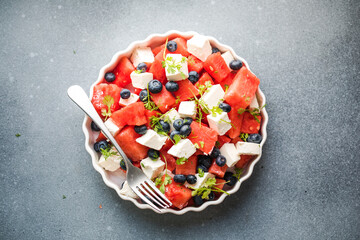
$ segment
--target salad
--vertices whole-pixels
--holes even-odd
[[[180,37],[168,39],[159,46],[135,48],[130,57],[124,56],[120,58],[116,67],[105,74],[103,80],[94,86],[91,102],[109,130],[125,153],[135,166],[140,168],[155,184],[173,204],[173,208],[182,209],[188,206],[200,206],[206,201],[216,200],[221,194],[227,194],[227,190],[235,185],[247,164],[255,157],[260,154],[262,137],[259,133],[262,119],[261,110],[264,106],[259,105],[256,94],[260,81],[239,59],[235,59],[230,51],[221,52],[218,48],[212,46],[207,37],[197,34],[188,39]],[[91,130],[99,133],[93,148],[100,156],[98,164],[107,171],[126,171],[126,166],[122,158],[96,125],[92,121]],[[125,180],[120,193],[131,198],[137,198]]]

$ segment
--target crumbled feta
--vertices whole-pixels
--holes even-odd
[[[170,130],[172,131],[176,129],[173,127],[173,123],[176,119],[180,119],[181,118],[178,112],[175,108],[174,108],[170,110],[164,114],[161,118],[164,120],[168,120],[170,125]]]
[[[138,198],[138,197],[133,191],[128,184],[128,183],[126,180],[123,185],[121,191],[120,189],[120,194],[127,196],[131,198]]]
[[[124,106],[129,105],[138,101],[139,97],[137,94],[131,93],[130,97],[127,99],[120,98],[119,104],[122,106]]]
[[[112,155],[111,155],[105,159],[104,155],[101,155],[101,156],[98,162],[99,166],[103,167],[104,169],[112,172],[115,171],[120,168],[120,162],[122,159],[122,157],[120,155],[116,154]],[[115,149],[114,151],[116,151]]]
[[[221,55],[229,69],[231,70],[230,66],[230,62],[234,60],[235,60],[235,59],[231,53],[230,51],[226,51],[225,53],[221,54]]]
[[[183,157],[188,158],[193,155],[196,151],[196,149],[195,147],[189,139],[182,139],[175,145],[174,145],[168,150],[168,154],[172,155],[176,157],[181,158]]]
[[[216,85],[211,86],[204,94],[201,98],[200,101],[202,101],[207,105],[209,109],[211,109],[216,106],[218,106],[220,102],[224,97],[225,93],[222,88],[220,84],[216,84]]]
[[[154,130],[148,128],[147,133],[136,139],[136,143],[137,142],[143,145],[156,150],[160,150],[161,148],[165,143],[168,137],[157,134]]]
[[[210,178],[214,178],[216,177],[212,174],[207,172],[205,172],[203,177],[200,177],[198,173],[196,174],[195,175],[197,179],[196,183],[194,184],[190,184],[186,182],[185,185],[187,187],[191,187],[197,189],[203,186],[206,181]]]
[[[195,101],[182,101],[179,106],[178,112],[181,117],[184,118],[188,117],[195,118],[196,116],[196,105]]]
[[[212,54],[212,48],[209,41],[205,36],[199,35],[194,35],[191,39],[187,40],[187,44],[188,52],[192,54],[199,59],[204,62],[207,58],[208,56]]]
[[[231,121],[229,118],[227,113],[225,112],[220,113],[222,114],[215,113],[215,117],[211,114],[207,115],[207,118],[210,128],[214,129],[220,136],[224,135],[227,131],[231,129],[232,125],[231,126]]]
[[[104,123],[107,128],[112,135],[115,136],[119,131],[120,130],[118,126],[113,122],[111,118],[110,118],[108,119],[104,122]]]
[[[226,164],[230,167],[234,166],[240,159],[240,157],[238,153],[238,151],[235,146],[235,144],[231,143],[226,143],[220,148],[220,152],[226,159]]]
[[[132,84],[135,88],[146,89],[148,85],[148,84],[152,79],[153,81],[153,74],[148,72],[142,73],[137,73],[134,71],[130,74],[131,82],[132,80]]]
[[[259,155],[261,152],[261,148],[260,144],[255,143],[243,142],[240,141],[236,143],[236,148],[238,152],[238,154],[243,155]]]
[[[167,54],[166,57],[165,73],[166,73],[167,80],[172,81],[178,81],[183,80],[189,77],[188,73],[188,69],[187,58],[182,56],[181,54]]]
[[[136,48],[133,52],[133,53],[130,59],[132,62],[135,68],[139,65],[138,64],[143,62],[146,63],[153,63],[154,61],[154,56],[152,52],[150,47],[139,47],[141,48]]]
[[[153,179],[156,177],[164,170],[165,164],[162,160],[158,159],[154,160],[148,157],[140,161],[141,168],[144,173],[149,179]]]
[[[255,108],[259,108],[259,103],[258,103],[256,95],[255,95],[252,100],[252,101],[249,106],[250,111],[251,110],[254,110]]]

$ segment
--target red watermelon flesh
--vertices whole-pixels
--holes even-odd
[[[152,51],[155,57],[161,50],[165,49],[164,48],[164,44],[161,45],[153,48]]]
[[[188,69],[189,73],[191,71],[195,71],[200,74],[203,68],[203,62],[194,56],[193,55],[189,55],[187,63],[188,63]]]
[[[131,80],[130,75],[135,69],[133,65],[130,60],[126,57],[123,57],[119,62],[115,69],[113,71],[116,76],[114,83],[120,87],[124,87],[130,83],[131,83]]]
[[[239,136],[241,132],[244,114],[239,114],[237,110],[239,109],[236,107],[232,107],[230,112],[228,114],[230,120],[232,124],[232,128],[226,133],[229,137],[233,139]]]
[[[225,163],[225,165],[221,167],[216,164],[216,161],[213,161],[213,162],[209,169],[209,173],[211,173],[220,178],[223,178],[226,171],[228,167]]]
[[[220,83],[225,80],[230,73],[230,70],[225,61],[222,57],[219,51],[217,53],[209,55],[204,63],[204,69],[214,78],[216,82]]]
[[[217,140],[218,135],[216,131],[208,127],[203,125],[201,126],[198,122],[194,121],[190,125],[192,130],[190,136],[189,134],[188,138],[193,144],[197,144],[199,146],[199,150],[203,151],[206,154],[210,154]]]
[[[230,72],[230,73],[224,81],[219,84],[222,86],[223,90],[227,92],[227,88],[228,90],[229,88],[233,82],[236,75],[236,72]]]
[[[192,190],[189,189],[185,187],[185,186],[175,182],[172,178],[171,183],[165,186],[165,195],[169,201],[171,201],[174,207],[181,209],[187,206],[189,201],[192,197],[191,192],[192,194]],[[163,181],[164,181],[165,176],[164,174]]]
[[[155,110],[152,111],[145,109],[145,114],[147,121],[146,125],[148,128],[151,127],[150,122],[150,118],[153,116],[159,117],[157,116],[161,115],[161,113]]]
[[[198,86],[204,85],[205,87],[206,83],[207,82],[209,81],[211,85],[214,85],[213,79],[211,77],[207,72],[204,72],[201,76],[198,81],[195,85],[198,89],[200,87]]]
[[[167,150],[161,149],[160,152],[160,157],[163,162],[165,162],[165,158],[166,160],[167,169],[172,172],[175,168],[176,166],[176,162],[175,158],[171,155],[167,153]]]
[[[165,113],[175,105],[176,100],[172,94],[163,87],[162,91],[159,93],[153,94],[155,93],[151,93],[152,99],[162,113]]]
[[[147,157],[147,152],[149,148],[142,145],[136,142],[136,139],[143,136],[137,133],[136,133],[133,126],[127,126],[121,130],[119,134],[115,136],[115,139],[129,159],[136,162],[141,160]]]
[[[147,119],[145,114],[145,110],[144,106],[142,102],[135,102],[113,113],[111,117],[112,121],[120,128],[120,131],[124,126],[129,125],[138,125],[136,126],[142,125],[147,123]]]
[[[101,109],[105,109],[108,110],[108,107],[103,103],[104,97],[109,95],[114,99],[114,103],[112,104],[110,109],[112,113],[113,112],[114,112],[120,108],[119,104],[121,88],[114,84],[110,84],[102,83],[103,84],[96,85],[94,86],[92,99],[91,101],[94,107],[98,113],[102,118],[104,118],[101,113]]]
[[[232,140],[224,135],[222,136],[218,136],[219,148],[220,148],[226,143],[228,143]]]
[[[188,159],[184,164],[180,165],[176,165],[175,172],[175,174],[194,175],[195,175],[196,171],[197,160],[197,156],[196,155],[192,155],[192,156],[188,158]]]
[[[198,90],[189,80],[185,79],[186,80],[177,81],[177,82],[179,86],[179,90],[173,93],[175,95],[177,99],[179,96],[181,101],[185,101],[189,99],[190,98],[194,97],[194,93],[197,97],[199,95],[199,91]]]
[[[165,50],[162,50],[156,55],[154,61],[151,66],[149,70],[149,72],[153,74],[153,79],[157,79],[158,80],[163,84],[165,83],[166,79],[165,68],[162,67],[163,55],[163,51]]]
[[[261,117],[262,116],[257,116],[259,122],[256,121],[253,115],[252,115],[248,112],[246,112],[242,114],[244,115],[241,128],[241,132],[244,133],[252,134],[254,133],[258,133],[260,129]]]
[[[236,106],[240,108],[246,108],[250,105],[251,101],[255,95],[257,89],[260,82],[258,78],[246,68],[242,67],[238,72],[235,77],[233,82],[225,94],[224,98],[226,102],[232,106]]]
[[[252,155],[242,155],[241,154],[240,159],[236,164],[236,166],[235,164],[236,168],[241,168],[245,167],[248,162],[253,159],[254,156]]]
[[[103,140],[107,140],[107,137],[101,132],[100,132],[96,140],[96,142],[102,141]]]

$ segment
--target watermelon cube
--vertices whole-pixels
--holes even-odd
[[[136,126],[142,125],[147,123],[147,117],[146,119],[144,104],[141,102],[135,102],[113,113],[111,116],[112,121],[118,126],[120,130],[125,126],[128,125],[138,125]]]
[[[199,96],[199,92],[198,90],[189,80],[185,79],[186,80],[178,81],[177,82],[179,86],[179,90],[175,92],[174,91],[174,95],[177,97],[175,98],[180,98],[181,101],[185,101],[195,96]]]
[[[175,172],[175,174],[194,175],[195,175],[196,171],[197,161],[197,157],[198,156],[194,155],[190,157],[189,157],[187,161],[184,164],[180,165],[176,165]]]
[[[207,72],[204,72],[201,76],[198,81],[195,85],[198,89],[200,87],[198,86],[204,85],[205,87],[206,83],[206,82],[210,82],[211,85],[214,85],[213,79],[211,77]]]
[[[199,123],[199,122],[193,121],[190,126],[192,130],[190,136],[189,134],[188,138],[193,144],[197,144],[199,146],[199,150],[203,151],[206,154],[210,154],[217,140],[218,135],[216,131],[206,126]]]
[[[189,55],[188,59],[187,63],[188,61],[188,69],[189,73],[191,71],[195,71],[200,74],[203,69],[203,62],[194,56],[193,55]]]
[[[238,110],[238,107],[232,107],[230,112],[228,114],[230,120],[232,124],[232,128],[226,133],[229,137],[233,139],[239,136],[241,132],[244,113],[243,114],[239,114],[237,110]]]
[[[221,55],[219,51],[217,53],[209,55],[204,63],[204,69],[219,83],[220,83],[225,80],[230,73],[230,70],[225,61]]]
[[[115,139],[124,152],[127,156],[130,159],[135,162],[140,161],[145,158],[147,157],[147,152],[149,148],[142,145],[136,142],[136,139],[143,136],[137,133],[136,133],[133,126],[128,126],[124,128],[115,136]]]
[[[113,71],[116,77],[114,84],[118,85],[120,87],[124,87],[130,83],[131,83],[131,80],[130,75],[135,69],[135,68],[131,62],[127,57],[122,57],[124,58],[121,58],[118,64],[114,70],[115,71]]]
[[[165,188],[165,195],[169,201],[173,204],[173,206],[179,209],[181,209],[187,206],[189,201],[192,197],[191,192],[192,194],[192,190],[189,189],[185,187],[185,186],[178,183],[174,182],[173,178],[170,184],[166,185]]]
[[[95,86],[94,86],[92,99],[91,101],[94,107],[98,113],[102,118],[104,118],[101,113],[101,109],[109,110],[108,109],[108,108],[103,102],[105,96],[110,96],[114,99],[114,103],[112,104],[110,108],[111,112],[114,112],[120,108],[119,104],[121,88],[114,84],[110,84],[102,83]]]
[[[225,78],[226,79],[219,84],[222,86],[223,90],[227,92],[227,90],[231,85],[233,82],[236,75],[236,72],[230,72],[230,74]]]
[[[213,162],[209,169],[209,173],[211,173],[220,178],[223,178],[225,173],[228,168],[227,164],[225,164],[225,165],[221,167],[216,164],[216,161],[213,161]]]
[[[162,67],[163,55],[164,50],[162,50],[156,55],[154,61],[149,69],[149,72],[153,74],[153,79],[157,79],[158,80],[163,84],[165,83],[166,79],[165,68]]]
[[[235,77],[233,82],[225,94],[224,98],[226,102],[232,106],[236,106],[239,108],[246,108],[250,105],[251,101],[255,95],[257,89],[260,81],[257,77],[246,68],[242,67],[238,72]]]
[[[241,155],[240,158],[240,160],[235,164],[236,168],[241,168],[245,167],[248,162],[254,158],[254,156],[252,155]]]
[[[254,133],[258,133],[260,129],[261,117],[262,116],[257,116],[258,120],[257,122],[256,120],[253,115],[252,115],[248,112],[246,112],[242,114],[244,115],[241,128],[241,132],[244,133],[252,134]]]
[[[165,113],[175,105],[176,100],[172,94],[163,87],[162,91],[159,93],[153,94],[155,93],[151,93],[152,99],[162,113]]]
[[[220,148],[226,143],[228,143],[232,140],[224,135],[221,136],[218,136],[218,140],[219,144],[218,148]]]

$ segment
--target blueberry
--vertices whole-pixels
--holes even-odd
[[[92,120],[91,125],[91,129],[94,131],[100,131],[101,130]]]
[[[173,52],[177,50],[177,43],[174,41],[168,41],[167,46],[168,51]]]
[[[114,73],[110,72],[108,72],[104,75],[106,76],[104,77],[107,82],[111,82],[115,81],[116,77]]]
[[[204,201],[201,196],[196,195],[196,196],[193,197],[194,205],[197,206],[201,206],[204,202]]]
[[[139,97],[142,102],[147,102],[148,100],[148,93],[146,89],[145,89],[141,91],[140,90]]]
[[[212,163],[212,158],[211,160],[210,156],[202,155],[198,155],[197,157],[199,165],[202,165],[206,167],[206,168],[210,168],[210,167]]]
[[[105,150],[109,145],[107,141],[105,140],[101,140],[103,141],[96,142],[94,145],[94,150],[97,152],[101,152],[101,150],[99,149],[101,149]]]
[[[224,176],[224,180],[228,181],[227,182],[226,184],[229,186],[234,186],[236,183],[238,179],[233,175],[234,174],[230,172],[226,172]]]
[[[219,104],[219,108],[223,110],[225,112],[230,112],[231,110],[231,106],[228,104],[223,102]]]
[[[137,70],[141,71],[142,73],[146,72],[147,68],[147,67],[146,63],[142,62],[143,63],[139,63],[137,67]]]
[[[179,131],[184,124],[183,123],[183,119],[176,119],[173,123],[173,127],[177,130]]]
[[[262,139],[262,136],[261,135],[256,133],[257,134],[250,134],[247,139],[247,142],[256,143],[261,143]]]
[[[176,130],[175,130],[170,133],[170,137],[173,141],[174,140],[174,136],[177,135],[181,136],[180,135],[180,132]]]
[[[135,126],[134,128],[135,132],[142,135],[146,133],[147,131],[147,126],[145,125],[141,125],[139,126]]]
[[[182,174],[178,174],[173,176],[175,177],[173,178],[175,182],[180,183],[185,183],[186,179],[186,176]]]
[[[126,99],[130,98],[131,94],[130,90],[129,90],[125,88],[121,90],[120,95],[122,99]]]
[[[223,155],[219,155],[216,159],[216,161],[215,161],[218,166],[221,167],[225,165],[226,163],[226,159]]]
[[[190,70],[189,75],[188,79],[192,82],[191,83],[195,84],[199,79],[199,74],[195,71],[191,71]]]
[[[232,70],[239,70],[242,66],[243,65],[241,61],[239,60],[232,60],[229,65]]]
[[[209,170],[207,167],[201,164],[197,167],[197,172],[201,172],[198,170],[200,169],[204,172],[208,172]]]
[[[173,81],[170,81],[166,83],[165,86],[166,90],[168,90],[170,92],[175,92],[179,90],[179,86],[178,83],[177,83]]]
[[[190,184],[195,184],[197,181],[197,177],[194,175],[187,175],[186,177],[186,181]]]
[[[193,119],[189,117],[186,117],[183,122],[184,125],[191,125],[191,124],[193,121]]]
[[[153,79],[155,80],[151,80],[148,84],[149,91],[152,93],[159,93],[161,92],[163,87],[161,82],[159,80]]]
[[[184,136],[188,136],[190,135],[192,130],[190,126],[188,125],[184,125],[180,128],[179,133],[180,131],[180,135]]]
[[[217,48],[215,47],[213,48],[212,49],[212,54],[219,52],[221,51]]]
[[[215,158],[219,156],[220,155],[220,151],[219,148],[215,147],[214,147],[210,155],[212,158]]]
[[[164,121],[165,120],[160,120],[159,123],[161,126],[164,132],[168,133],[170,130],[170,124]]]
[[[215,199],[215,193],[214,192],[210,192],[210,194],[208,196],[209,199],[207,200],[211,200],[210,201]]]
[[[126,171],[126,165],[124,160],[121,160],[120,163],[120,168]]]
[[[158,159],[160,155],[159,156],[159,151],[150,148],[148,151],[148,157],[152,159],[153,160],[154,160]]]

